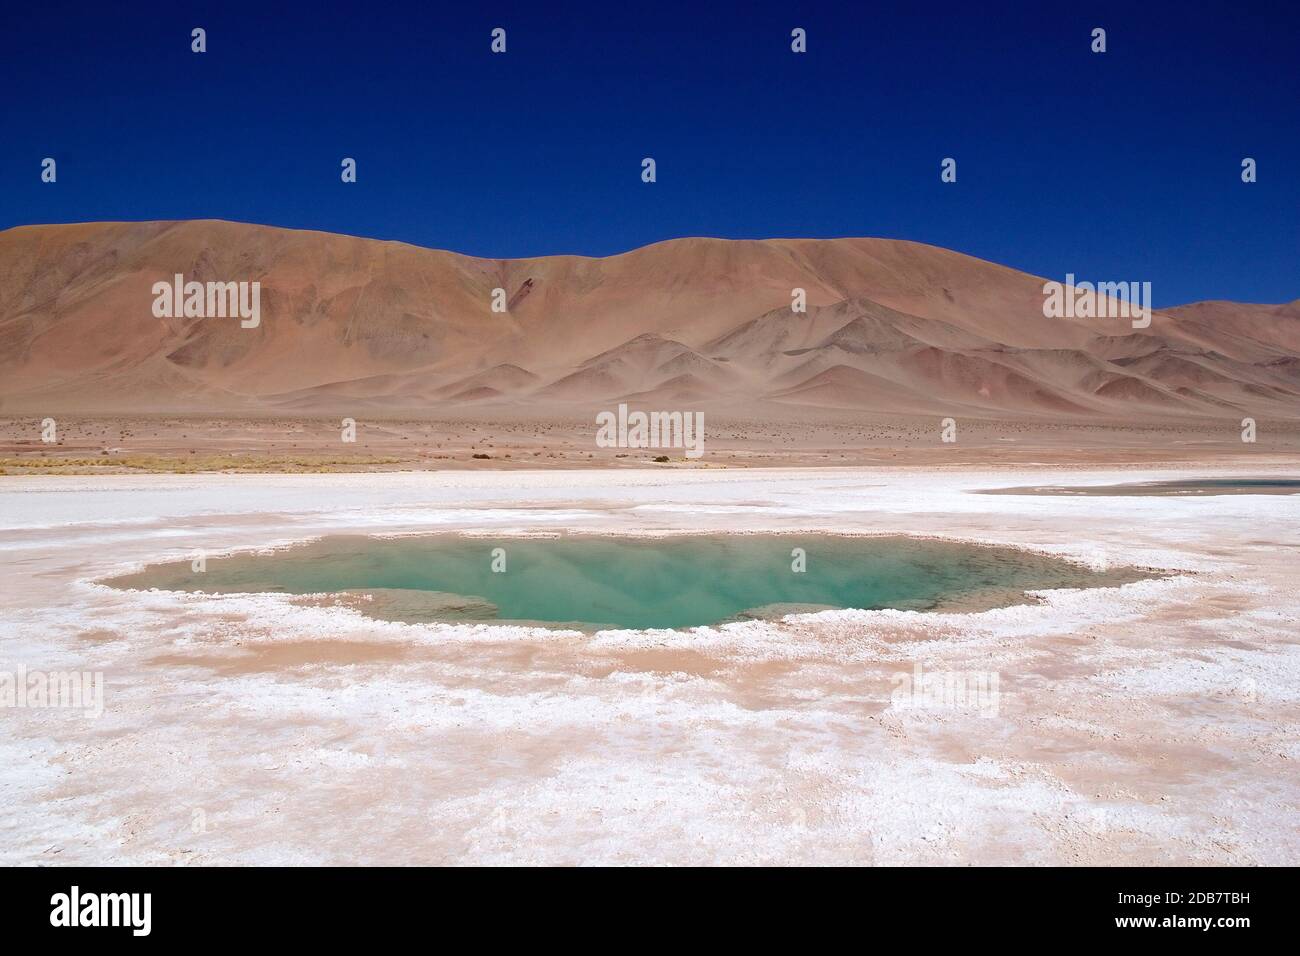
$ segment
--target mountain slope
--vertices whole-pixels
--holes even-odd
[[[620,400],[748,409],[794,405],[879,412],[1042,418],[1232,416],[1300,417],[1300,302],[1272,306],[1207,301],[1154,314],[1150,328],[1135,331],[1127,319],[1051,319],[1043,317],[1043,279],[957,253],[906,241],[851,238],[827,240],[671,240],[603,259],[570,256],[493,261],[377,240],[218,221],[21,226],[0,233],[0,412],[242,412],[443,414],[462,406],[589,412]],[[237,318],[155,318],[153,284],[180,274],[188,281],[260,282],[261,322],[244,329]],[[795,288],[806,293],[807,312],[790,311]],[[508,312],[493,311],[495,289],[503,289]]]

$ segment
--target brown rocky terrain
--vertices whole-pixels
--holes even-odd
[[[804,418],[818,410],[855,410],[885,415],[946,415],[987,420],[1164,422],[1191,419],[1300,418],[1300,300],[1282,305],[1206,302],[1156,312],[1149,328],[1135,330],[1127,318],[1045,319],[1043,279],[937,247],[887,239],[775,240],[675,239],[603,259],[572,256],[493,261],[384,241],[220,221],[32,225],[0,232],[0,414],[193,414],[449,416],[492,413],[552,413],[581,417],[622,400],[647,407],[726,410],[760,418]],[[261,323],[244,329],[237,318],[156,318],[152,285],[179,273],[195,281],[260,281]],[[791,311],[793,288],[806,289],[807,313]],[[504,289],[508,313],[492,312],[493,289]]]

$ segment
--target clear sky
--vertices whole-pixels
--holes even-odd
[[[221,218],[393,239],[493,258],[568,253],[607,255],[668,238],[701,235],[736,238],[886,236],[934,243],[1056,279],[1150,280],[1158,307],[1211,297],[1279,303],[1300,297],[1300,3],[1008,3],[707,3],[443,3],[418,3],[17,3],[7,5],[0,33],[0,225],[101,220]],[[209,52],[191,53],[190,30],[205,27]],[[808,53],[791,53],[790,30],[807,29]],[[490,30],[507,29],[507,53],[490,53]],[[340,182],[341,158],[357,159],[358,182]],[[1241,159],[1258,161],[1258,183],[1241,183]],[[942,158],[957,159],[957,183],[940,182]],[[1091,29],[1107,29],[1107,53],[1091,53]],[[40,162],[57,159],[58,182],[40,182]],[[641,182],[641,160],[656,159],[658,182]]]

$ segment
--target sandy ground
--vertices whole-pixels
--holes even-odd
[[[879,415],[786,407],[753,418],[705,412],[705,454],[692,460],[679,449],[600,448],[595,443],[596,426],[593,415],[539,416],[515,409],[444,419],[356,418],[354,440],[345,442],[341,418],[277,418],[54,416],[50,443],[43,440],[45,416],[0,418],[0,474],[195,473],[205,471],[328,472],[467,469],[477,471],[595,468],[706,471],[720,468],[988,464],[1160,465],[1300,454],[1300,422],[1260,419],[1254,444],[1244,445],[1235,419],[1193,423],[1017,421],[954,418],[953,442],[943,442],[942,418]]]
[[[1028,467],[432,472],[306,475],[133,475],[0,477],[0,671],[86,669],[105,673],[105,709],[98,719],[51,707],[0,709],[0,863],[417,863],[1300,864],[1300,497],[1239,495],[1203,499],[970,495],[975,488],[1259,474],[1297,476],[1294,455],[1246,461],[1166,468]],[[1026,546],[1095,564],[1134,563],[1177,573],[1117,589],[1046,592],[1038,603],[969,615],[844,611],[675,632],[567,633],[487,626],[416,626],[373,621],[348,608],[283,596],[211,596],[111,591],[92,580],[151,561],[284,543],[326,533],[460,529],[486,535],[567,529],[638,533],[710,530],[918,533]],[[997,712],[961,705],[907,708],[891,695],[918,663],[930,674],[997,674]]]

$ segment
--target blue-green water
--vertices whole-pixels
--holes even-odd
[[[1024,590],[1116,585],[1147,576],[1130,568],[1098,573],[1054,558],[1009,549],[894,537],[857,537],[822,535],[691,535],[662,538],[587,536],[500,539],[443,535],[396,538],[336,536],[277,552],[208,559],[204,572],[195,572],[188,561],[156,566],[107,582],[118,587],[209,592],[353,593],[374,595],[356,607],[387,620],[528,622],[580,627],[677,628],[826,608],[976,610],[1025,601]]]
[[[1274,478],[1228,478],[1224,479],[1188,479],[1086,486],[1035,486],[984,490],[979,493],[992,494],[1125,497],[1130,496],[1204,496],[1227,495],[1281,495],[1300,494],[1300,479]]]

